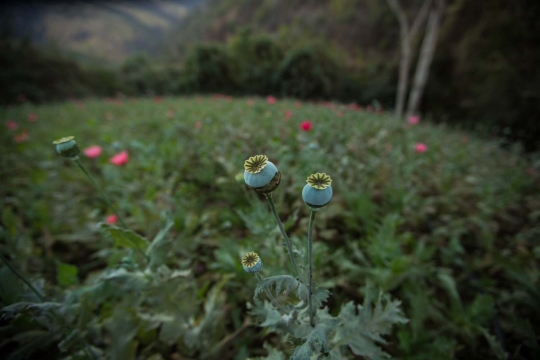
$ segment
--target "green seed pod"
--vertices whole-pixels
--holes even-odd
[[[256,155],[246,160],[244,164],[245,171],[244,172],[244,180],[248,187],[253,189],[258,192],[265,194],[268,194],[272,192],[279,186],[281,178],[281,174],[273,163],[269,161],[265,155]]]
[[[248,252],[242,257],[241,262],[244,270],[249,273],[253,274],[256,273],[261,270],[262,266],[262,262],[260,258],[257,253],[253,252]]]
[[[52,143],[56,145],[56,151],[61,155],[73,159],[77,158],[80,151],[79,147],[75,141],[73,136],[69,136],[56,140]]]
[[[304,187],[302,191],[302,197],[304,201],[311,209],[315,211],[322,207],[326,206],[332,198],[333,193],[331,185],[332,180],[327,174],[323,173],[317,173],[310,175],[307,179],[307,183]]]

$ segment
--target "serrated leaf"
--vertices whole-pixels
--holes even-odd
[[[317,287],[319,288],[316,288],[313,294],[312,301],[313,307],[316,309],[320,308],[323,304],[328,298],[331,294],[329,290],[323,288]]]
[[[387,343],[382,336],[390,333],[393,325],[400,323],[406,323],[408,320],[402,316],[399,306],[401,301],[392,301],[388,298],[383,297],[381,293],[374,309],[372,307],[370,298],[367,294],[363,305],[356,305],[352,302],[348,302],[341,309],[339,316],[341,320],[334,337],[333,342],[348,346],[355,355],[364,356],[365,358],[375,360],[389,357],[390,356],[377,345]]]
[[[174,224],[174,221],[168,221],[166,225],[156,236],[148,247],[146,253],[150,261],[149,265],[151,269],[154,269],[161,265],[165,263],[165,259],[167,251],[169,250],[167,245],[170,243],[170,239],[166,236]]]
[[[11,318],[15,316],[20,313],[28,311],[37,311],[41,313],[50,311],[58,308],[62,306],[62,303],[50,302],[35,303],[31,302],[17,302],[19,303],[12,304],[5,307],[0,310],[1,315],[0,320],[6,320]]]
[[[263,347],[267,350],[268,354],[266,357],[262,357],[248,358],[250,360],[285,360],[286,358],[285,354],[282,352],[272,347],[266,343],[265,344],[264,342]]]
[[[124,247],[138,250],[143,251],[148,248],[148,241],[143,237],[131,230],[127,229],[120,228],[106,223],[100,223],[99,228],[105,235],[115,242],[116,246]]]
[[[286,294],[290,294],[293,291],[297,291],[299,297],[307,296],[307,291],[305,285],[304,285],[293,277],[289,275],[279,275],[277,276],[269,277],[262,280],[257,284],[254,294],[255,299],[262,291],[267,290],[272,292],[272,287],[276,288],[275,289],[275,294],[280,296],[282,289]]]
[[[263,306],[258,306],[253,309],[250,313],[252,315],[259,316],[262,322],[259,326],[264,327],[268,327],[277,326],[282,323],[283,323],[282,318],[282,314],[272,305],[268,302],[265,301]]]
[[[110,347],[110,359],[115,360],[130,360],[135,359],[137,344],[135,338],[140,327],[139,323],[130,312],[123,309],[117,308],[112,317],[108,319],[105,325],[109,333],[111,346]]]
[[[57,276],[56,276],[58,284],[62,286],[68,286],[74,284],[78,282],[78,278],[77,276],[78,272],[78,268],[72,265],[60,262],[57,262],[56,266]]]
[[[108,281],[114,281],[121,289],[128,290],[143,290],[147,285],[151,281],[140,271],[130,272],[123,268],[119,268],[106,272],[108,273],[103,274],[101,278]]]
[[[442,285],[453,299],[458,303],[461,304],[461,302],[459,294],[455,280],[450,273],[450,271],[445,269],[440,269],[437,273],[437,277]]]
[[[291,358],[291,360],[304,360],[319,359],[322,355],[322,357],[326,357],[329,355],[330,351],[327,341],[327,337],[328,333],[331,329],[326,323],[318,323],[305,340],[303,344],[295,349]]]

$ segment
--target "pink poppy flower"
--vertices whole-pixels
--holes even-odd
[[[284,114],[284,118],[287,120],[291,118],[292,116],[292,111],[290,110],[286,110]]]
[[[92,158],[96,158],[100,156],[102,152],[102,148],[100,146],[94,145],[83,150],[84,153],[87,157]]]
[[[37,121],[38,117],[36,113],[32,112],[28,114],[28,121],[33,122]]]
[[[18,128],[17,124],[13,121],[12,120],[8,120],[6,123],[6,127],[10,130],[16,130]]]
[[[422,153],[426,152],[428,148],[426,144],[422,143],[417,143],[415,146],[415,151],[418,153]]]
[[[272,105],[276,103],[276,98],[270,95],[268,95],[266,99],[268,104]]]
[[[107,216],[105,222],[111,225],[112,225],[116,224],[118,221],[118,216],[115,214],[111,214]]]
[[[28,132],[24,132],[24,131],[19,134],[14,135],[14,141],[17,143],[19,143],[27,141],[29,138]]]
[[[306,132],[311,130],[312,124],[309,120],[304,120],[300,125],[301,129]]]
[[[419,123],[420,120],[418,116],[410,116],[408,119],[408,123],[411,125],[415,125]]]
[[[362,106],[359,105],[355,103],[350,103],[352,104],[349,104],[347,108],[351,110],[360,111],[364,110],[363,109]]]
[[[195,126],[196,129],[201,129],[203,125],[201,121],[196,121],[194,126]]]
[[[156,97],[155,96],[154,101],[156,104],[160,104],[162,101],[161,97]]]
[[[129,160],[129,155],[127,151],[123,151],[119,153],[110,158],[110,163],[117,166],[121,166],[127,164],[127,163]]]

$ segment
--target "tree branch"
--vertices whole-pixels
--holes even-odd
[[[409,34],[411,38],[414,38],[425,21],[429,12],[432,2],[432,0],[425,0],[414,21]]]

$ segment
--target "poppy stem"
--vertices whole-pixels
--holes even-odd
[[[87,176],[95,188],[100,194],[107,204],[117,216],[119,220],[123,227],[127,229],[128,228],[123,219],[118,212],[109,199],[87,170],[86,169],[78,157],[72,160],[74,160],[74,161],[82,172]]]
[[[45,302],[46,300],[42,294],[16,269],[12,266],[4,256],[0,252],[0,258],[5,265],[12,271],[12,273],[25,283],[37,297],[41,302]]]
[[[282,312],[287,315],[289,315],[289,312],[282,307],[272,295],[270,291],[268,289],[264,289],[265,292],[268,297],[273,304]],[[257,272],[255,274],[259,281],[262,281],[263,279],[261,275]]]
[[[310,323],[312,327],[316,327],[315,326],[312,301],[313,293],[313,263],[312,246],[313,228],[316,211],[312,210],[310,215],[308,235],[308,252],[309,274],[309,282],[308,286],[309,290],[308,299],[308,310],[310,319]]]
[[[271,193],[269,194],[264,194],[269,203],[272,211],[273,216],[281,232],[286,244],[289,254],[293,268],[295,276],[298,280],[298,271],[295,259],[294,258],[291,240],[289,238],[286,232],[277,212],[273,198]]]
[[[113,211],[117,215],[118,219],[122,225],[125,229],[129,229],[125,222],[102,189],[100,187],[95,181],[88,171],[86,169],[78,157],[73,159],[73,160],[81,170],[89,179],[92,183],[95,188],[100,194],[107,204]],[[133,244],[140,253],[142,254],[143,258],[147,261],[149,260],[148,256],[137,244]]]

